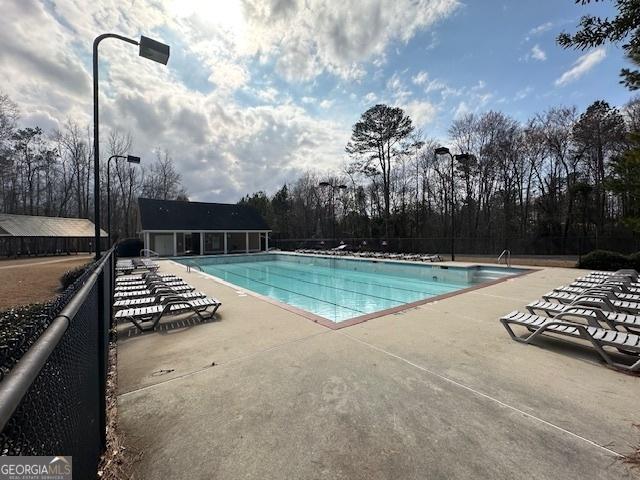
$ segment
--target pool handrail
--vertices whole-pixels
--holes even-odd
[[[191,272],[191,268],[194,267],[202,272],[204,272],[200,265],[199,265],[195,262],[191,260],[190,260],[183,261],[187,268],[187,273],[189,273]]]
[[[498,258],[498,264],[501,264],[501,261],[504,256],[505,260],[507,267],[511,267],[511,254],[510,250],[506,249],[501,252]]]

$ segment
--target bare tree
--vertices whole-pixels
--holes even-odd
[[[142,193],[144,197],[164,200],[173,199],[186,196],[186,193],[181,184],[181,176],[176,170],[174,166],[173,161],[168,151],[157,150],[156,155],[156,159],[146,174],[142,188]]]

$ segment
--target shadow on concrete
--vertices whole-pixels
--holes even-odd
[[[163,335],[176,334],[198,326],[221,321],[221,317],[220,313],[216,313],[213,317],[202,320],[191,312],[180,316],[174,316],[165,320],[163,319],[154,330],[142,332],[132,324],[125,320],[120,321],[115,327],[119,340],[125,340],[128,338],[140,337],[157,334]]]

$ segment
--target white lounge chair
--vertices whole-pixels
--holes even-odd
[[[420,260],[423,261],[427,261],[431,262],[442,261],[442,259],[440,255],[436,254],[426,254],[428,255],[424,255],[420,256]]]
[[[594,326],[607,327],[611,329],[620,330],[621,328],[632,333],[640,334],[640,316],[613,311],[604,310],[590,306],[585,306],[578,304],[564,305],[557,303],[540,300],[525,305],[527,309],[530,313],[538,315],[542,313],[550,317],[566,319],[572,317],[582,318],[589,322],[590,319],[595,319],[599,324],[590,324]]]
[[[585,276],[594,278],[598,277],[602,278],[611,277],[627,277],[633,279],[634,281],[640,277],[637,271],[633,269],[622,269],[614,272],[612,271],[593,271]]]
[[[128,290],[119,290],[114,293],[114,298],[118,299],[125,298],[134,298],[145,297],[165,293],[181,293],[195,290],[195,288],[189,285],[185,284],[186,285],[157,287],[149,287],[140,289]]]
[[[548,302],[556,301],[562,304],[570,305],[571,304],[579,304],[583,306],[591,306],[606,310],[634,314],[632,315],[640,314],[640,302],[636,302],[611,298],[609,296],[595,293],[593,294],[578,295],[565,292],[551,292],[541,297]]]
[[[530,344],[538,337],[544,334],[551,334],[584,340],[591,343],[593,347],[606,363],[614,367],[629,371],[640,371],[640,335],[612,330],[577,324],[551,318],[542,317],[534,314],[514,311],[499,319],[512,339],[522,343]],[[604,347],[612,347],[631,354],[632,364],[624,364],[614,360]],[[512,326],[520,326],[526,328],[530,333],[524,337],[518,337],[513,330]]]
[[[569,287],[559,287],[558,289],[543,295],[542,298],[549,301],[557,301],[560,303],[570,304],[582,296],[589,296],[593,295],[598,296],[604,296],[613,300],[622,300],[634,302],[640,302],[640,294],[630,294],[608,289],[584,289]]]
[[[582,281],[575,281],[568,285],[571,287],[575,287],[584,289],[603,288],[611,288],[616,287],[618,290],[629,293],[640,293],[640,284],[636,283],[612,282],[598,283],[594,283]]]
[[[121,281],[123,282],[128,281],[137,281],[144,280],[151,276],[155,276],[164,279],[173,278],[177,278],[176,275],[168,273],[148,272],[144,272],[136,274],[126,274],[120,275],[116,277],[116,282]]]
[[[640,301],[640,294],[631,292],[627,289],[625,290],[622,286],[610,285],[600,285],[598,286],[585,287],[573,286],[563,286],[555,288],[554,291],[559,292],[563,292],[576,294],[601,293],[609,296],[632,301]]]
[[[127,283],[123,284],[118,284],[114,287],[116,291],[129,291],[133,290],[165,286],[170,287],[182,286],[187,285],[183,280],[176,280],[170,279],[166,281],[158,281],[138,283],[131,284]]]
[[[126,298],[115,301],[113,307],[117,310],[125,308],[129,308],[142,307],[157,304],[162,304],[162,301],[170,295],[163,294],[151,296],[134,298]],[[206,295],[200,292],[194,292],[173,293],[172,295],[186,300],[190,300],[207,297]]]
[[[137,308],[126,309],[118,311],[113,317],[117,319],[125,319],[131,322],[142,332],[153,330],[164,316],[182,314],[191,311],[202,321],[206,320],[213,317],[221,304],[218,300],[211,298],[204,298],[187,301],[178,297],[174,297],[165,299],[163,304]]]
[[[166,277],[162,278],[158,277],[152,277],[145,280],[134,280],[116,281],[116,287],[133,286],[138,286],[142,288],[147,285],[162,284],[177,284],[184,283],[183,279],[178,277]]]

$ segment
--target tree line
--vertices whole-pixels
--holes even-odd
[[[577,238],[612,237],[627,238],[640,229],[640,96],[620,109],[598,100],[581,113],[574,107],[556,106],[521,122],[502,112],[471,113],[454,120],[448,130],[450,155],[436,151],[440,143],[414,127],[412,120],[401,108],[378,104],[365,112],[353,127],[351,139],[345,147],[350,159],[341,170],[328,175],[308,172],[270,196],[260,191],[240,200],[259,209],[272,225],[275,238],[314,239],[330,238],[335,230],[337,239],[433,237],[448,238],[453,234],[472,246],[482,242],[496,248],[509,247],[509,241],[527,239],[530,243],[543,238],[553,239],[557,254]]]
[[[89,127],[70,119],[59,129],[47,133],[37,126],[19,127],[20,112],[18,106],[7,95],[0,92],[0,211],[4,213],[85,218],[93,220],[94,203],[92,134]],[[117,239],[135,236],[137,228],[137,197],[161,199],[187,199],[181,179],[168,152],[158,149],[153,159],[143,158],[139,165],[133,165],[122,160],[112,161],[110,170],[112,225],[112,236]],[[107,159],[113,155],[132,154],[133,138],[130,133],[112,129],[107,135],[103,158],[100,163],[101,190],[100,196],[103,227],[106,231],[107,193]]]
[[[276,237],[302,239],[335,236],[342,238],[455,237],[466,239],[466,249],[491,254],[496,247],[514,247],[515,239],[525,239],[517,247],[524,253],[536,253],[542,238],[542,253],[580,252],[585,246],[569,240],[594,238],[588,245],[599,247],[598,239],[609,238],[608,246],[639,249],[637,242],[629,242],[640,228],[640,100],[636,97],[620,110],[597,100],[580,114],[574,107],[558,106],[535,115],[523,123],[499,111],[467,115],[454,121],[449,130],[449,155],[435,155],[438,142],[414,128],[410,118],[399,108],[377,105],[368,110],[354,126],[351,139],[345,147],[351,161],[340,171],[324,177],[309,171],[271,196],[259,191],[240,200],[255,206],[271,221]],[[633,92],[640,86],[640,16],[640,1],[615,0],[616,15],[606,18],[588,14],[583,15],[575,32],[563,32],[556,38],[560,47],[582,50],[610,43],[620,46],[633,66],[620,71],[621,83]],[[422,243],[421,248],[441,248],[444,243]],[[573,0],[577,4],[588,7],[592,0]]]

